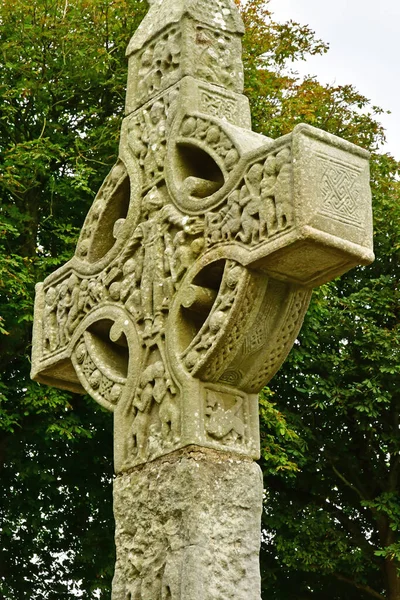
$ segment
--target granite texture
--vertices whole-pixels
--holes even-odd
[[[192,450],[164,457],[116,478],[114,484],[114,511],[116,523],[117,562],[113,583],[113,600],[260,600],[259,550],[263,486],[260,469],[255,463],[217,452]]]

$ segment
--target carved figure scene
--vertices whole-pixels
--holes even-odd
[[[205,429],[208,435],[228,445],[244,442],[245,430],[245,424],[243,420],[243,398],[240,396],[234,396],[219,391],[207,390],[206,395],[206,405],[205,412],[206,416],[205,423]]]
[[[181,587],[183,560],[184,535],[179,520],[175,516],[171,516],[154,526],[154,522],[144,524],[140,522],[131,525],[129,531],[125,531],[125,535],[121,536],[121,553],[126,554],[126,559],[123,563],[123,572],[119,573],[120,584],[123,589],[119,590],[118,600],[179,600]]]
[[[43,331],[43,350],[45,354],[51,354],[65,347],[69,342],[77,326],[93,307],[101,303],[107,296],[101,277],[85,278],[79,278],[75,273],[71,273],[67,279],[56,285],[48,288],[45,292],[45,304],[42,323]]]
[[[163,332],[165,317],[168,312],[172,297],[186,271],[193,263],[202,250],[204,245],[202,234],[204,226],[202,218],[186,216],[170,202],[165,186],[153,186],[145,195],[142,201],[142,220],[133,232],[129,242],[115,262],[98,276],[90,278],[80,278],[74,273],[57,285],[49,287],[45,292],[45,305],[43,315],[43,349],[45,354],[50,354],[66,346],[77,326],[91,309],[104,303],[111,302],[125,307],[139,325],[139,332],[145,340]]]
[[[197,26],[195,36],[195,50],[194,63],[196,66],[196,76],[210,83],[216,83],[228,89],[237,89],[238,85],[238,74],[242,72],[242,66],[241,61],[238,61],[236,52],[237,40],[234,36],[210,29],[205,27]]]
[[[132,403],[133,419],[127,447],[128,452],[127,460],[136,459],[143,460],[158,454],[167,447],[171,447],[180,439],[180,412],[176,396],[177,391],[163,361],[161,359],[148,365],[141,374]]]
[[[147,108],[140,111],[129,121],[128,130],[128,140],[129,146],[135,158],[137,159],[142,171],[142,184],[143,188],[148,188],[160,181],[163,175],[166,150],[166,106],[163,98],[154,102]]]
[[[139,59],[137,93],[138,97],[137,100],[144,101],[156,93],[156,92],[169,86],[175,82],[177,78],[181,60],[181,31],[175,26],[170,29],[145,47]]]
[[[290,228],[293,224],[291,152],[289,147],[285,147],[276,153],[269,155],[263,163],[255,163],[251,165],[238,187],[231,192],[224,207],[217,213],[210,212],[206,217],[206,225],[205,238],[207,247],[219,242],[229,242],[235,240],[251,246],[255,245]]]
[[[204,226],[201,218],[184,216],[170,201],[165,186],[153,186],[145,195],[142,202],[142,214],[143,218],[134,231],[128,244],[119,262],[122,278],[119,284],[115,282],[112,289],[114,297],[122,301],[138,323],[144,323],[143,338],[147,339],[163,331],[165,315],[168,311],[172,296],[186,270],[190,266],[203,247],[203,238],[198,236],[203,230]]]

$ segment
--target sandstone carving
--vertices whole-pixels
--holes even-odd
[[[241,595],[220,576],[198,588],[211,566],[196,564],[196,553],[189,555],[190,537],[183,541],[178,530],[190,519],[188,506],[178,514],[160,507],[160,522],[151,524],[144,512],[147,495],[140,474],[134,477],[138,490],[124,487],[124,502],[118,496],[136,467],[155,461],[172,461],[180,476],[181,453],[191,446],[207,453],[210,474],[218,462],[214,453],[233,456],[252,470],[251,460],[259,457],[258,392],[279,369],[297,337],[313,288],[359,264],[367,264],[373,259],[368,153],[352,144],[307,125],[300,125],[277,141],[251,131],[248,101],[244,96],[240,44],[243,26],[232,0],[156,0],[128,46],[128,86],[118,159],[101,187],[86,218],[73,258],[37,286],[32,363],[32,375],[37,381],[90,395],[115,414],[115,471],[120,478],[116,487],[118,560],[112,600],[259,599],[259,585],[243,577]],[[183,572],[191,564],[202,571],[191,588],[183,589]],[[128,504],[135,526],[118,522],[120,501]],[[244,558],[243,572],[254,572]],[[142,498],[134,509],[135,497]]]

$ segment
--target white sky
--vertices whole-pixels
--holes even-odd
[[[400,161],[400,11],[400,0],[341,0],[270,0],[269,7],[276,21],[283,22],[291,19],[300,23],[309,25],[315,32],[317,37],[330,44],[329,52],[322,56],[309,58],[306,62],[296,63],[295,68],[302,74],[316,75],[320,83],[353,84],[359,92],[370,99],[373,104],[390,111],[391,115],[382,115],[379,119],[386,129],[387,145],[381,150],[389,152]]]

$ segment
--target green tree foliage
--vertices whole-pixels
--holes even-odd
[[[147,8],[141,0],[4,0],[0,7],[0,333],[0,521],[1,525],[0,600],[72,598],[82,593],[85,598],[109,598],[113,564],[113,524],[111,508],[112,438],[110,417],[86,397],[68,394],[29,381],[30,334],[35,284],[71,256],[84,217],[101,182],[115,160],[124,102],[126,75],[125,47]],[[263,596],[273,599],[329,599],[400,598],[398,570],[400,505],[399,492],[399,259],[400,237],[399,165],[392,157],[376,153],[385,135],[379,123],[380,111],[351,86],[321,86],[313,77],[302,80],[288,70],[291,61],[328,50],[308,27],[295,23],[277,24],[268,10],[268,1],[250,0],[241,9],[247,28],[244,43],[246,90],[251,102],[254,128],[272,138],[289,132],[297,122],[307,122],[373,150],[372,172],[377,260],[370,267],[357,269],[315,293],[302,333],[286,365],[261,396],[262,460],[267,492],[262,552]]]

